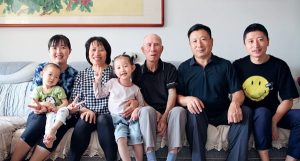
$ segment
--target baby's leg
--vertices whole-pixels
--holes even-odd
[[[59,128],[60,127],[64,124],[66,124],[66,120],[69,115],[69,110],[65,107],[63,107],[59,109],[56,114],[55,121],[51,128],[46,132],[44,137],[44,141],[43,141],[45,145],[49,148],[51,148],[55,139],[56,139],[56,133]]]
[[[128,126],[127,121],[123,118],[121,116],[112,114],[112,119],[115,126],[115,131],[114,133],[116,141],[118,146],[118,150],[121,158],[123,161],[131,161],[130,155],[127,142],[128,130]]]
[[[127,138],[123,137],[120,137],[117,141],[118,148],[120,156],[123,161],[131,161],[130,155],[127,143]]]
[[[60,127],[64,124],[65,126],[66,122],[66,121],[69,115],[69,109],[68,111],[67,107],[63,107],[61,108],[57,111],[55,121],[52,127],[52,130],[56,132],[59,128]]]
[[[129,139],[128,144],[133,146],[133,148],[135,156],[135,160],[138,161],[143,161],[143,147],[142,142],[143,144],[142,135],[140,129],[139,122],[137,121],[130,121],[129,124]]]
[[[136,144],[131,146],[133,146],[133,148],[135,156],[135,160],[138,161],[143,161],[143,145],[141,144]]]
[[[52,144],[55,139],[54,140],[55,135],[52,131],[52,127],[54,126],[55,122],[56,113],[52,112],[48,112],[46,115],[47,118],[45,130],[45,134],[44,136],[43,143],[47,146],[45,147],[51,148],[52,146]]]

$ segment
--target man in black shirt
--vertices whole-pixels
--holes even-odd
[[[299,97],[298,91],[297,91],[293,77],[287,63],[280,59],[266,53],[269,45],[269,39],[267,30],[263,25],[255,23],[247,27],[244,32],[244,44],[249,55],[235,61],[233,64],[236,68],[238,75],[243,83],[243,87],[246,97],[244,104],[253,110],[253,131],[256,149],[257,149],[262,161],[269,161],[269,150],[272,146],[272,140],[278,140],[278,127],[286,128],[291,130],[288,146],[286,161],[296,161],[296,159],[300,159],[300,109],[291,109],[293,105],[293,99]],[[281,100],[277,97],[280,96]]]
[[[194,56],[187,60],[180,65],[178,69],[178,100],[179,104],[187,108],[187,138],[191,148],[193,161],[205,161],[205,147],[207,139],[207,132],[208,124],[211,124],[215,126],[222,125],[229,125],[230,129],[228,135],[229,145],[227,161],[248,161],[248,147],[249,125],[249,121],[251,113],[250,109],[246,107],[241,107],[244,100],[244,95],[239,81],[235,71],[230,61],[224,59],[212,54],[213,39],[211,36],[211,31],[209,27],[201,24],[196,24],[190,28],[188,32],[189,43]],[[229,94],[231,94],[232,100],[229,99]]]
[[[176,90],[177,82],[177,71],[175,66],[160,59],[163,49],[161,38],[155,34],[149,34],[144,39],[143,47],[141,48],[146,58],[145,63],[141,66],[137,66],[133,80],[141,89],[141,91],[146,102],[149,106],[141,108],[139,120],[140,122],[140,126],[144,142],[145,149],[148,161],[155,161],[156,159],[155,155],[156,135],[163,136],[167,136],[169,152],[167,157],[167,161],[175,161],[178,150],[183,146],[183,139],[186,122],[186,110],[180,106],[176,106],[176,102],[177,94]]]

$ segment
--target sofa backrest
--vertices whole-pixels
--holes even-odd
[[[33,74],[35,68],[37,64],[33,62],[0,62],[0,116],[17,116],[26,117],[30,111],[30,110],[27,106],[29,102],[29,98],[32,79]]]

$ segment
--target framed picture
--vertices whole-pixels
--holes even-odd
[[[0,0],[0,27],[78,27],[159,27],[164,25],[164,0]]]

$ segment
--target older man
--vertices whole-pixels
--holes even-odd
[[[169,152],[167,157],[167,161],[175,161],[179,148],[182,147],[184,132],[186,121],[186,111],[183,107],[175,106],[177,94],[176,90],[177,80],[177,71],[174,65],[162,61],[160,58],[163,51],[162,39],[157,34],[150,34],[144,37],[143,45],[141,49],[146,58],[145,63],[141,66],[137,66],[136,74],[133,80],[141,89],[141,91],[146,102],[149,106],[143,107],[140,112],[140,126],[144,141],[144,144],[148,161],[156,161],[155,151],[156,135],[167,136]]]

